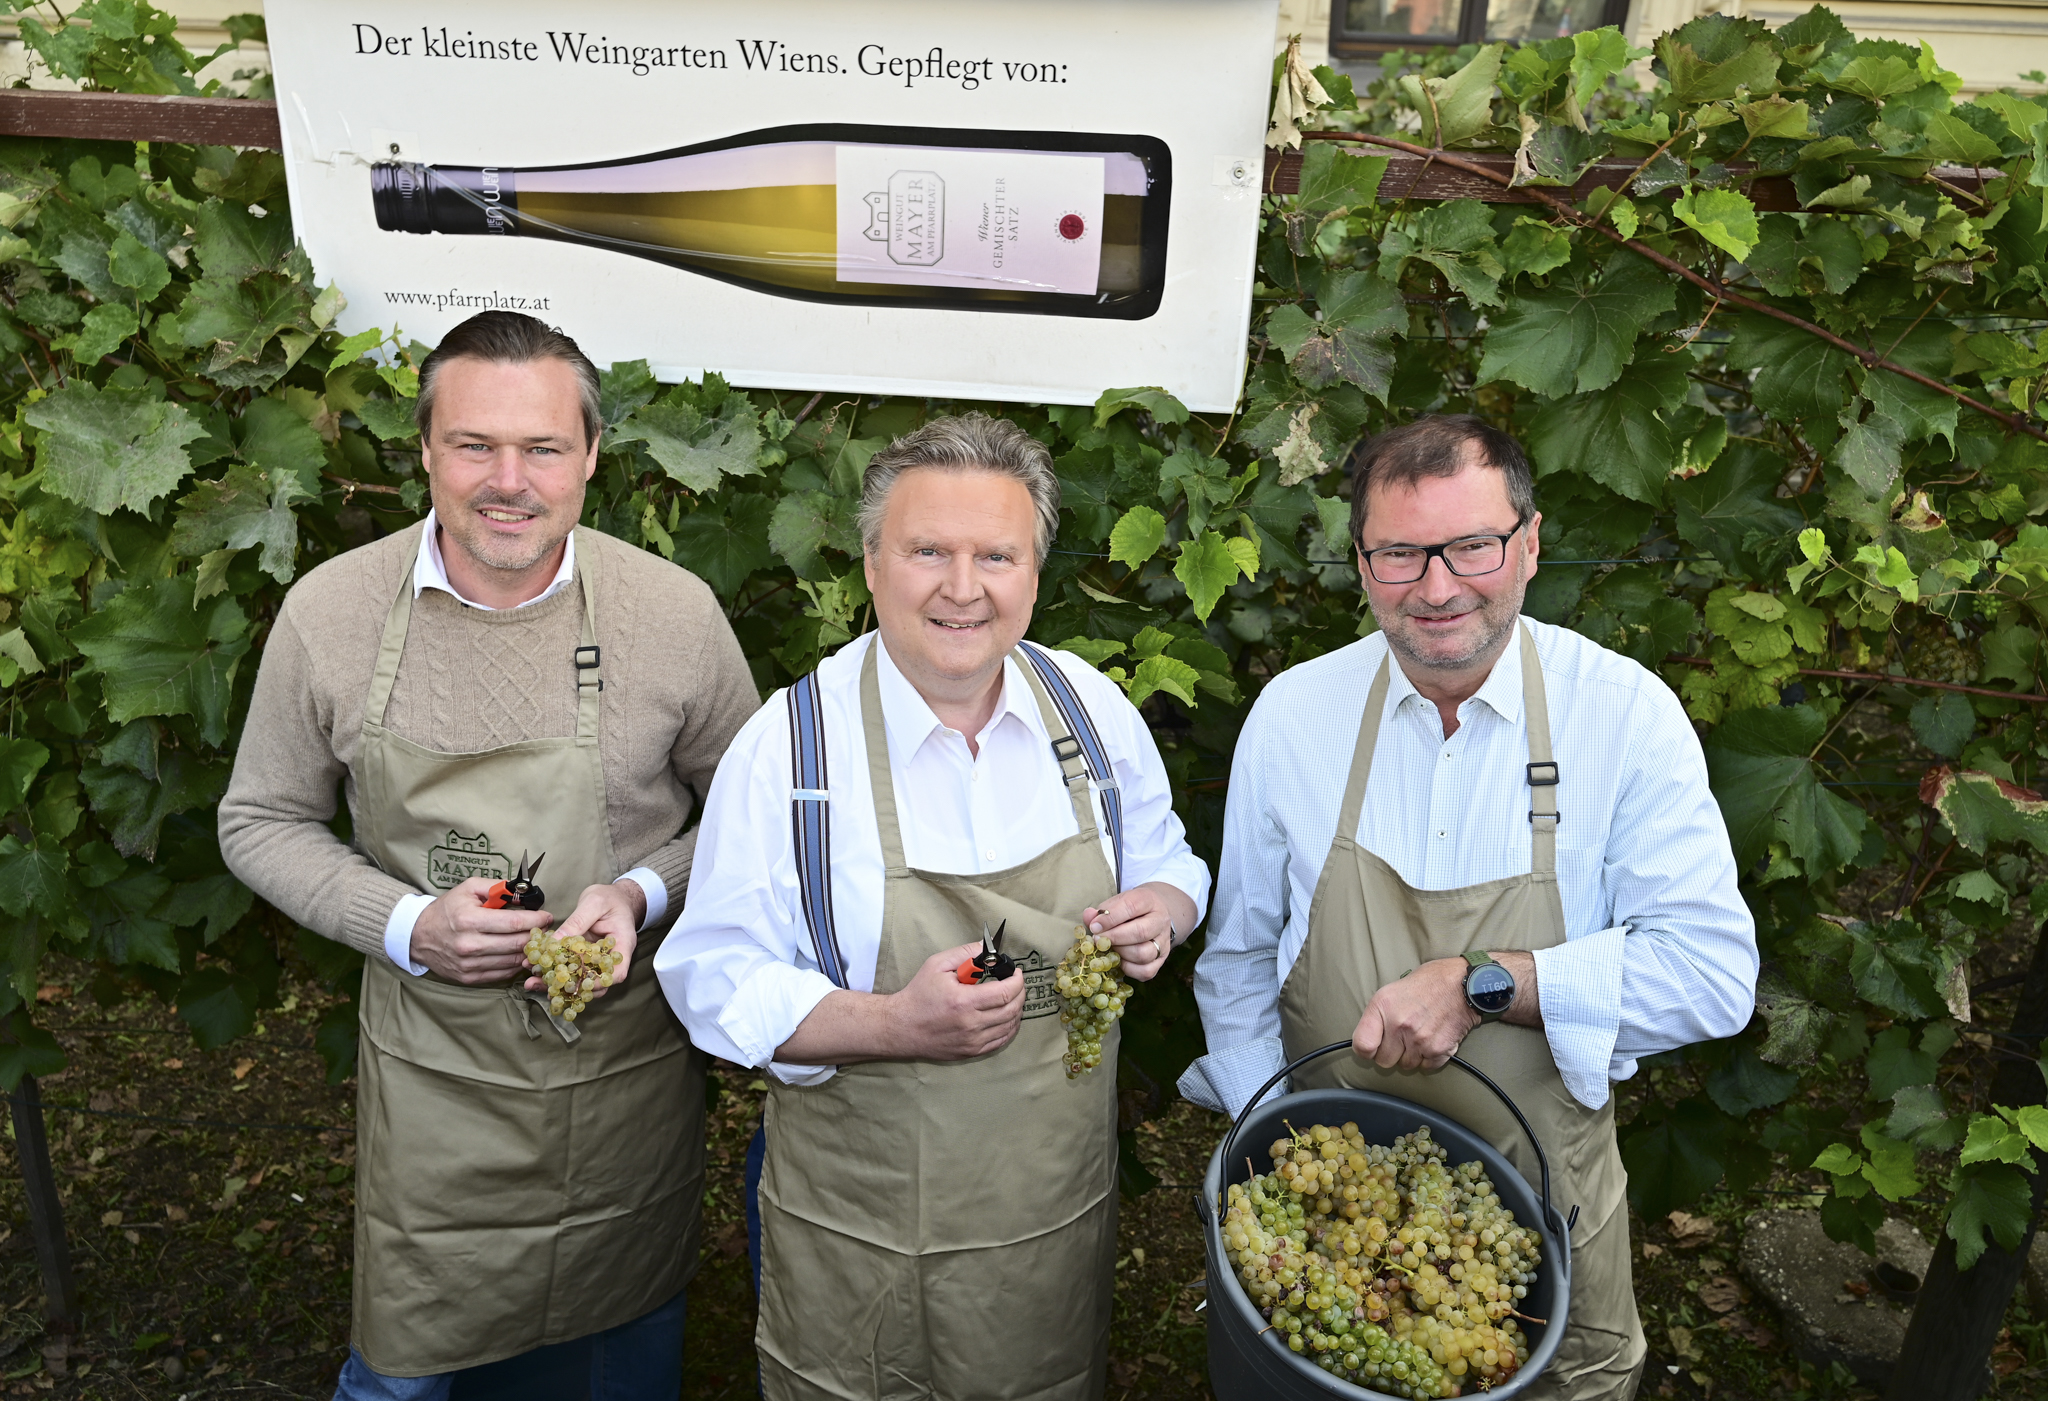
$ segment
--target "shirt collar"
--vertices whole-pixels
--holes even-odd
[[[892,753],[900,757],[898,762],[908,762],[934,734],[947,728],[893,661],[877,630],[872,644],[878,651],[878,688],[882,706],[884,726]],[[1003,689],[996,708],[980,735],[974,737],[978,745],[1010,716],[1044,738],[1043,720],[1030,689],[1013,656],[1004,658]]]
[[[1522,681],[1521,622],[1518,618],[1515,632],[1508,646],[1474,696],[1460,707],[1461,720],[1472,701],[1483,702],[1509,724],[1518,724],[1522,721],[1524,697]],[[1412,696],[1421,704],[1433,707],[1433,703],[1422,697],[1405,671],[1398,657],[1390,655],[1390,679],[1387,707],[1397,709]]]
[[[431,508],[423,523],[423,547],[417,556],[413,576],[415,601],[426,588],[435,588],[444,591],[466,606],[492,612],[490,606],[477,603],[462,596],[449,581],[438,539],[438,520]],[[573,530],[567,538],[560,567],[547,588],[534,598],[514,607],[524,607],[550,598],[568,585],[573,578],[575,559],[575,542]]]

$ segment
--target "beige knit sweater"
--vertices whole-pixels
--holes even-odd
[[[386,922],[398,900],[416,888],[385,873],[329,830],[342,788],[355,818],[358,800],[353,774],[369,685],[389,606],[411,575],[421,535],[417,525],[320,565],[290,590],[264,646],[249,715],[217,824],[228,867],[266,901],[313,931],[380,955]],[[624,870],[645,865],[665,880],[671,916],[682,907],[696,836],[687,826],[733,736],[759,705],[759,695],[730,626],[710,589],[689,572],[604,534],[577,528],[576,569],[593,570],[604,681],[600,741],[613,849]],[[577,694],[568,660],[580,639],[581,583],[527,607],[498,611],[470,608],[437,588],[417,598],[385,723],[401,737],[434,750],[470,751],[575,732]]]

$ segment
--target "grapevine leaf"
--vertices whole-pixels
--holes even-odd
[[[79,773],[95,816],[122,854],[154,860],[162,823],[173,814],[212,806],[224,794],[229,774],[228,765],[203,762],[183,748],[168,751],[153,772],[142,772],[126,767],[89,763]]]
[[[1806,141],[1813,136],[1809,106],[1805,101],[1791,101],[1781,96],[1775,95],[1758,100],[1740,104],[1735,109],[1751,138],[1767,137]]]
[[[1946,1002],[1938,990],[1924,950],[1910,940],[1881,939],[1866,926],[1852,922],[1848,931],[1852,940],[1850,968],[1855,990],[1861,998],[1901,1017],[1920,1019],[1937,1016],[1946,1010]],[[1861,809],[1851,809],[1861,818]]]
[[[1572,106],[1582,114],[1596,94],[1616,75],[1637,59],[1649,56],[1651,51],[1632,47],[1618,28],[1610,26],[1572,34],[1573,53],[1570,63]],[[1584,127],[1582,117],[1574,124]]]
[[[1096,400],[1094,426],[1101,429],[1113,418],[1127,408],[1135,408],[1151,415],[1155,422],[1167,425],[1183,423],[1188,419],[1188,410],[1172,395],[1157,386],[1106,390]]]
[[[1162,692],[1172,695],[1191,709],[1197,705],[1194,692],[1201,676],[1196,668],[1173,657],[1162,654],[1146,658],[1137,664],[1129,688],[1129,699],[1133,705],[1138,705],[1155,693]]]
[[[1780,57],[1761,22],[1708,14],[1654,40],[1654,46],[1669,75],[1672,100],[1683,108],[1729,99],[1745,88],[1754,97],[1776,91]]]
[[[1913,1143],[1916,1147],[1938,1151],[1955,1146],[1959,1126],[1950,1118],[1939,1087],[1929,1084],[1901,1088],[1890,1098],[1894,1108],[1885,1122],[1885,1132],[1891,1137]]]
[[[1254,540],[1245,540],[1244,545],[1253,549],[1253,559],[1264,557],[1272,567],[1287,569],[1307,568],[1307,560],[1296,546],[1303,522],[1313,508],[1314,496],[1306,484],[1288,484],[1262,475],[1254,484],[1249,496],[1236,502],[1250,525]]]
[[[1464,199],[1430,207],[1388,229],[1380,240],[1378,269],[1387,283],[1396,283],[1409,261],[1420,261],[1437,269],[1453,289],[1475,305],[1487,307],[1500,305],[1498,282],[1504,271],[1495,249],[1492,222],[1485,205],[1476,200]],[[1331,314],[1326,293],[1325,314]],[[1407,324],[1403,313],[1398,326]]]
[[[252,978],[216,965],[198,969],[180,987],[177,997],[177,1015],[192,1028],[194,1039],[201,1049],[213,1049],[253,1029],[261,992]]]
[[[1347,500],[1317,496],[1313,501],[1320,526],[1328,543],[1341,555],[1350,545],[1351,503]]]
[[[1972,1117],[1959,1159],[1962,1165],[1991,1161],[2013,1164],[2031,1164],[2030,1144],[2025,1134],[1996,1114],[1977,1114]]]
[[[1917,1192],[1922,1184],[1915,1170],[1915,1157],[1912,1145],[1883,1136],[1875,1124],[1865,1123],[1859,1136],[1870,1156],[1862,1171],[1863,1177],[1882,1198],[1897,1203]]]
[[[172,550],[190,558],[224,548],[236,550],[261,545],[261,567],[280,583],[288,583],[294,575],[299,526],[292,505],[303,497],[298,479],[284,471],[263,473],[238,465],[220,479],[199,481],[181,500],[171,536]]]
[[[1831,1143],[1818,1155],[1810,1166],[1815,1169],[1837,1177],[1859,1175],[1865,1160],[1845,1143]]]
[[[2013,1109],[1999,1107],[1997,1111],[2022,1132],[2033,1147],[2048,1151],[2048,1106],[2032,1105]]]
[[[18,919],[32,911],[47,918],[59,917],[69,906],[71,898],[67,875],[69,860],[64,848],[54,845],[24,846],[13,834],[0,836],[0,909]]]
[[[2006,1250],[2016,1250],[2022,1241],[2032,1210],[2031,1182],[2016,1167],[1995,1164],[1957,1172],[1946,1232],[1956,1243],[1956,1264],[1961,1271],[1972,1268],[1987,1247],[1987,1231]]]
[[[1341,379],[1357,385],[1384,403],[1394,364],[1393,335],[1407,328],[1406,306],[1397,288],[1366,272],[1340,274],[1326,287],[1322,301],[1323,320],[1315,321],[1297,306],[1284,304],[1269,317],[1268,333],[1287,355],[1300,382],[1312,388],[1320,388]]]
[[[1309,403],[1298,409],[1290,422],[1286,438],[1273,450],[1273,457],[1280,470],[1278,482],[1282,487],[1290,487],[1320,475],[1330,466],[1323,456],[1321,445],[1313,432],[1312,425],[1322,406],[1318,403]]]
[[[289,333],[313,334],[322,328],[314,320],[315,292],[304,282],[285,273],[261,272],[237,283],[210,277],[195,284],[180,309],[179,323],[183,340],[189,347],[213,349],[207,372],[220,379],[231,367],[246,366],[255,383],[276,379],[287,367],[282,356],[266,354],[273,340]]]
[[[1422,144],[1449,147],[1481,134],[1490,123],[1491,105],[1507,45],[1495,43],[1484,46],[1463,67],[1448,77],[1423,79],[1411,74],[1401,76],[1397,86],[1422,119]]]
[[[1881,102],[1895,95],[1912,92],[1924,84],[1914,49],[1907,45],[1886,40],[1861,40],[1832,52],[1812,70],[1827,85],[1873,102]]]
[[[1684,366],[1673,357],[1659,357],[1628,368],[1612,386],[1595,392],[1579,394],[1544,406],[1531,423],[1526,438],[1540,475],[1563,471],[1585,473],[1629,499],[1660,505],[1669,475],[1680,458],[1670,430],[1659,414],[1682,401],[1688,387]]]
[[[1084,659],[1091,666],[1099,669],[1110,660],[1124,653],[1126,649],[1123,644],[1111,639],[1074,637],[1055,644],[1055,649],[1070,652]]]
[[[145,245],[130,233],[124,232],[116,237],[109,252],[109,271],[112,281],[122,287],[132,290],[137,300],[145,303],[151,300],[170,283],[171,274],[168,262],[158,251]]]
[[[1722,1180],[1733,1121],[1707,1099],[1695,1096],[1661,1109],[1650,1108],[1636,1121],[1643,1126],[1631,1131],[1620,1146],[1627,1172],[1629,1201],[1645,1218],[1656,1218],[1695,1201]]]
[[[733,601],[749,576],[775,563],[775,554],[770,547],[770,532],[775,503],[767,494],[751,494],[735,497],[725,513],[698,511],[682,516],[673,532],[674,560],[696,574],[724,599]]]
[[[839,534],[851,528],[855,502],[820,490],[789,493],[775,503],[768,529],[768,548],[800,577],[810,579],[821,578],[824,565],[818,551],[829,546],[837,548]]]
[[[1968,698],[1953,691],[1923,697],[1912,706],[1908,716],[1909,725],[1915,736],[1929,750],[1952,759],[1958,756],[1977,727],[1977,718]]]
[[[1852,358],[1809,333],[1770,318],[1746,314],[1736,319],[1733,338],[1728,350],[1728,362],[1733,369],[1758,371],[1752,390],[1757,407],[1781,421],[1797,421],[1833,415],[1844,400]]]
[[[1732,569],[1739,568],[1745,556],[1797,529],[1803,520],[1797,511],[1777,500],[1776,490],[1784,474],[1784,462],[1758,443],[1737,443],[1705,473],[1672,484],[1678,534],[1686,543],[1709,552]]]
[[[1810,756],[1827,727],[1822,715],[1809,705],[1735,711],[1723,719],[1704,743],[1711,787],[1722,809],[1739,867],[1752,866],[1764,858],[1772,841],[1782,841],[1815,872],[1836,870],[1856,855],[1867,819],[1861,809],[1821,787]]]
[[[1964,848],[1982,856],[1994,842],[2025,841],[2048,854],[2048,804],[2041,795],[1990,773],[1966,770],[1958,773],[1945,764],[1929,770],[1920,787],[1920,799],[1936,808]]]
[[[1370,207],[1377,199],[1380,182],[1389,163],[1388,157],[1354,155],[1329,142],[1308,143],[1303,155],[1296,208],[1306,213],[1324,213]]]
[[[299,496],[308,500],[317,497],[321,490],[321,474],[327,463],[325,448],[318,431],[281,399],[267,396],[253,400],[235,425],[239,456],[266,474],[288,473],[296,481]],[[410,408],[406,408],[407,420],[410,426]]]
[[[1241,554],[1231,548],[1234,544],[1250,542],[1227,541],[1215,530],[1205,530],[1199,536],[1182,542],[1174,573],[1186,589],[1197,618],[1206,622],[1226,589],[1247,571],[1243,570]]]
[[[89,922],[89,942],[95,954],[117,964],[143,964],[174,973],[179,970],[180,957],[177,939],[171,925],[149,913],[168,891],[171,883],[153,871],[132,871],[87,891],[79,903]]]
[[[169,402],[145,389],[96,388],[87,380],[75,379],[23,412],[23,420],[46,435],[41,446],[45,489],[105,516],[120,507],[146,515],[153,502],[173,489],[192,469],[186,445],[205,435],[205,428],[184,405]]]
[[[763,441],[758,413],[744,396],[730,395],[719,413],[707,416],[695,404],[672,397],[639,408],[612,432],[613,443],[642,442],[648,453],[673,479],[699,495],[714,490],[724,477],[760,474],[759,453]]]
[[[30,785],[50,757],[50,752],[44,745],[27,738],[0,738],[0,813],[12,812],[24,802]]]
[[[154,913],[175,928],[204,924],[203,943],[210,947],[253,909],[254,893],[231,874],[220,873],[177,886],[158,904]]]
[[[196,232],[193,249],[207,278],[234,280],[275,266],[285,258],[292,245],[292,232],[289,220],[273,214],[258,218],[245,207],[226,201],[207,201],[196,205],[190,219]]]
[[[416,437],[418,431],[413,403],[371,397],[356,408],[357,415],[366,427],[381,440],[387,442],[401,442]]]
[[[1138,505],[1126,512],[1111,531],[1109,557],[1112,562],[1122,563],[1134,569],[1151,559],[1165,541],[1165,519],[1158,511],[1148,506]]]
[[[25,1019],[17,1016],[9,1019],[9,1041],[0,1044],[0,1090],[12,1094],[24,1075],[50,1076],[63,1069],[68,1062],[66,1054],[50,1031],[27,1023]],[[24,21],[22,27],[25,39],[34,21]],[[64,33],[82,33],[82,28],[64,27]]]
[[[1906,429],[1899,421],[1874,407],[1860,420],[1851,412],[1843,417],[1843,433],[1830,460],[1844,470],[1870,500],[1885,498],[1901,472]]]
[[[1639,334],[1650,319],[1675,307],[1676,293],[1673,284],[1648,263],[1632,254],[1617,254],[1597,277],[1560,277],[1550,288],[1514,295],[1489,331],[1477,377],[1481,383],[1504,379],[1553,398],[1603,389],[1614,383],[1634,357]]]
[[[231,597],[218,597],[195,608],[193,581],[185,575],[129,587],[72,629],[72,641],[101,675],[110,719],[119,724],[141,715],[190,715],[198,719],[204,740],[217,746],[225,741],[234,674],[249,645],[247,617]]]
[[[1751,1046],[1743,1045],[1708,1078],[1707,1092],[1716,1104],[1726,1112],[1739,1117],[1783,1102],[1798,1084],[1798,1073],[1767,1063]]]
[[[1890,1100],[1900,1089],[1932,1083],[1938,1064],[1938,1056],[1930,1052],[1924,1040],[1920,1048],[1914,1049],[1910,1027],[1893,1026],[1878,1034],[1866,1059],[1868,1079],[1867,1097],[1873,1100]]]
[[[53,338],[52,347],[70,350],[80,367],[92,366],[117,349],[140,329],[136,313],[125,305],[116,303],[96,307],[87,313],[79,330],[74,334]]]
[[[1526,274],[1542,275],[1568,263],[1571,255],[1571,242],[1564,231],[1536,220],[1519,219],[1501,246],[1500,253],[1506,276],[1510,278]]]
[[[607,429],[614,428],[640,409],[653,402],[661,388],[645,359],[613,363],[608,370],[599,373],[599,411],[601,420]]]
[[[1689,192],[1674,201],[1673,214],[1713,245],[1739,260],[1745,258],[1758,241],[1759,233],[1755,208],[1747,197],[1734,191],[1703,189]]]
[[[1864,257],[1861,242],[1847,224],[1832,218],[1810,216],[1804,230],[1793,216],[1773,212],[1760,221],[1757,245],[1745,262],[1768,292],[1778,296],[1794,296],[1804,291],[1803,269],[1817,270],[1821,287],[1838,296],[1848,291],[1864,273]]]

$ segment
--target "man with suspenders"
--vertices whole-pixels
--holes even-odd
[[[769,1073],[763,1142],[757,1138],[761,1383],[767,1399],[948,1397],[948,1401],[1094,1401],[1103,1391],[1115,1240],[1116,1076],[1113,1032],[1099,1067],[1069,1080],[1053,970],[1081,925],[1110,937],[1129,978],[1150,979],[1200,919],[1209,879],[1173,812],[1164,767],[1142,719],[1115,684],[1072,656],[1022,642],[1058,513],[1058,487],[1046,448],[1013,424],[976,415],[932,421],[876,455],[864,476],[860,521],[877,625],[757,713],[732,744],[708,797],[690,899],[654,967],[675,1009],[705,1051]],[[999,930],[1016,973],[976,983],[957,972]]]
[[[1445,1062],[1454,1051],[1505,1086],[1542,1136],[1572,1243],[1571,1321],[1536,1395],[1580,1401],[1627,1401],[1639,1379],[1646,1347],[1631,1288],[1625,1173],[1616,1147],[1610,1081],[1634,1075],[1640,1057],[1741,1031],[1751,1016],[1758,955],[1721,814],[1708,788],[1701,746],[1675,696],[1656,675],[1572,632],[1518,616],[1539,552],[1530,466],[1515,440],[1472,416],[1442,416],[1397,427],[1360,446],[1352,461],[1353,535],[1365,591],[1381,632],[1276,677],[1257,699],[1234,754],[1216,908],[1195,983],[1210,1051],[1180,1081],[1192,1100],[1235,1113],[1290,1058],[1349,1039],[1354,1055],[1327,1057],[1293,1076],[1296,1090],[1343,1083],[1430,1105],[1494,1141],[1533,1182],[1537,1169],[1525,1137],[1490,1094]]]

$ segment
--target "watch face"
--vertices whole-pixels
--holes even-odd
[[[1512,1003],[1515,987],[1513,977],[1498,964],[1483,964],[1471,971],[1466,981],[1468,1000],[1474,1008],[1485,1014],[1503,1014]]]

